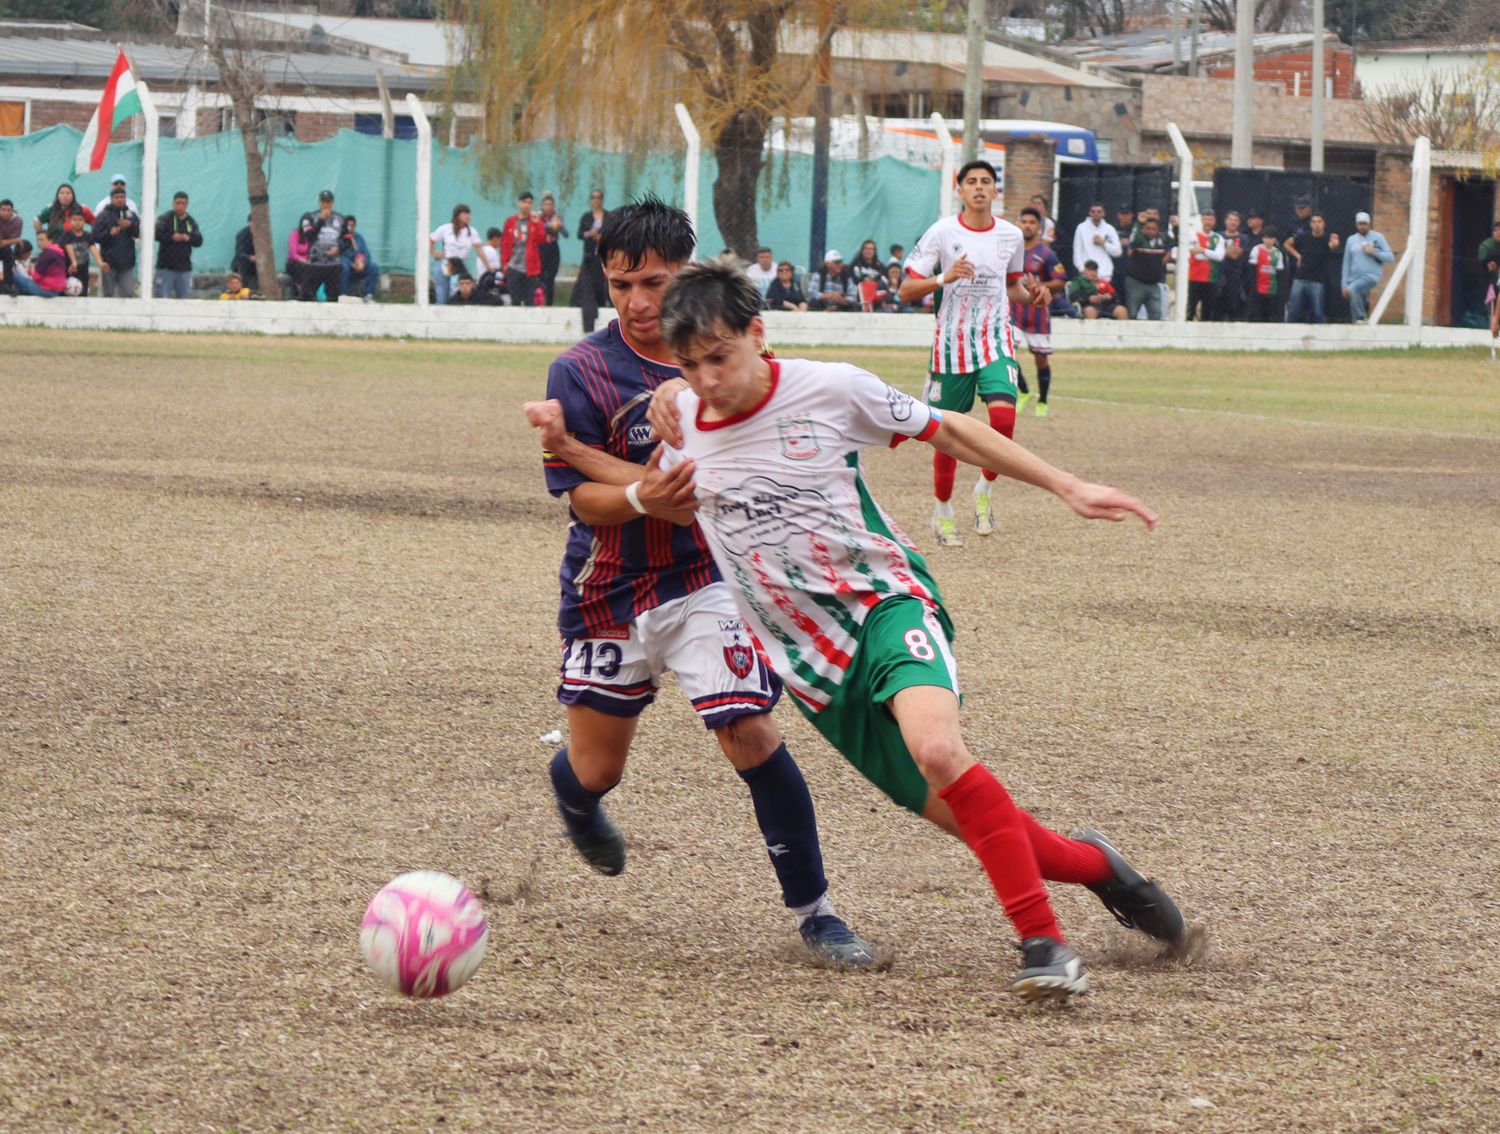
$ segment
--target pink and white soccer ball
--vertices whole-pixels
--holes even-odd
[[[475,972],[485,953],[488,927],[481,907],[476,897],[455,878],[437,871],[416,871],[394,878],[373,897],[364,915],[360,937],[361,950],[369,966],[382,981],[396,991],[414,998],[439,998],[463,986]]]
[[[82,294],[83,286],[82,281],[76,277],[70,277],[65,281],[64,292],[67,296],[74,297],[78,296]]]

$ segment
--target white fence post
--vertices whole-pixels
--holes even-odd
[[[428,284],[432,261],[429,242],[431,207],[431,158],[432,132],[430,122],[416,94],[407,93],[406,100],[417,130],[415,168],[416,188],[416,243],[414,265],[414,299],[417,306],[424,308],[429,305]]]
[[[679,124],[687,143],[684,173],[684,209],[692,223],[695,237],[698,231],[701,137],[688,109],[684,104],[679,102],[674,107]]]
[[[954,184],[956,169],[953,140],[943,116],[937,112],[932,112],[931,119],[935,128],[942,155],[942,164],[938,216],[945,217],[953,214],[957,211],[954,201]]]
[[[138,274],[141,298],[149,300],[154,294],[155,229],[158,188],[159,121],[155,102],[144,80],[137,82],[137,91],[145,123],[140,211],[141,236]],[[99,125],[100,131],[108,131],[110,126],[102,121]]]
[[[1179,159],[1179,188],[1177,210],[1178,219],[1174,303],[1174,321],[1186,323],[1188,316],[1189,275],[1191,260],[1189,238],[1195,241],[1198,228],[1198,212],[1195,192],[1193,186],[1193,156],[1175,121],[1167,124],[1168,135]]]
[[[1423,304],[1425,289],[1425,267],[1427,255],[1427,236],[1431,178],[1431,144],[1427,137],[1419,137],[1414,144],[1412,162],[1412,187],[1408,233],[1408,245],[1415,249],[1406,283],[1405,310],[1405,323],[1412,331],[1412,345],[1417,345],[1423,323]]]

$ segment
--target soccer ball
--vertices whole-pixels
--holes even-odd
[[[416,999],[441,997],[463,986],[475,972],[485,953],[488,927],[479,901],[458,879],[436,871],[416,871],[394,878],[375,895],[364,914],[359,943],[365,960],[380,980],[396,991]]]
[[[76,277],[70,277],[65,281],[64,291],[67,296],[74,297],[78,296],[82,294],[83,286],[82,281]]]

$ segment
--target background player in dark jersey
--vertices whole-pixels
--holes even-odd
[[[660,299],[675,273],[690,260],[696,239],[684,212],[649,197],[607,214],[597,242],[604,276],[619,318],[560,356],[549,369],[546,402],[526,404],[531,423],[544,427],[561,413],[566,432],[543,457],[549,492],[569,496],[571,522],[561,573],[562,680],[557,699],[567,706],[571,742],[552,759],[551,779],[560,813],[574,846],[595,869],[612,876],[625,868],[625,843],[599,803],[622,777],[639,715],[653,699],[662,673],[670,669],[748,787],[769,855],[804,942],[815,953],[849,964],[872,964],[873,952],[845,924],[828,901],[813,803],[802,775],[770,716],[782,686],[762,660],[695,522],[690,476],[660,470],[646,415],[653,389],[679,373],[660,337]]]
[[[1017,379],[1019,394],[1016,409],[1017,417],[1035,400],[1035,417],[1047,417],[1051,377],[1050,360],[1052,353],[1050,330],[1051,315],[1047,304],[1020,304],[1013,307],[1013,326],[1025,342],[1035,362],[1038,392],[1032,395],[1017,359]],[[1045,220],[1039,209],[1029,206],[1021,211],[1019,226],[1024,236],[1024,273],[1044,285],[1053,298],[1066,288],[1066,271],[1051,247],[1042,237]]]

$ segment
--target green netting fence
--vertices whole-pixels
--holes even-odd
[[[280,254],[301,213],[316,207],[318,191],[331,187],[341,212],[354,214],[376,260],[388,271],[411,272],[414,260],[415,140],[391,140],[347,130],[321,143],[278,141],[268,156],[272,222]],[[482,231],[512,215],[517,191],[554,192],[570,232],[585,208],[590,187],[602,186],[610,206],[650,190],[669,202],[682,204],[682,154],[642,157],[540,141],[519,146],[509,167],[522,172],[514,186],[483,188],[476,156],[467,149],[433,144],[432,226],[445,222],[457,201],[472,205],[474,224]],[[883,258],[890,243],[912,244],[934,217],[939,173],[886,157],[874,160],[831,162],[827,244],[852,258],[862,240],[875,239]],[[239,133],[223,132],[194,139],[162,139],[159,152],[158,213],[166,211],[175,190],[185,191],[206,239],[193,260],[198,271],[223,270],[232,258],[235,234],[245,225],[248,212],[244,154]],[[51,203],[58,184],[68,179],[81,133],[66,125],[18,137],[0,138],[0,197],[9,198],[28,220]],[[811,215],[812,158],[802,154],[779,154],[763,177],[758,223],[760,238],[778,256],[803,266],[808,258]],[[91,208],[107,194],[109,178],[118,172],[128,178],[131,199],[140,201],[143,142],[111,144],[104,168],[73,181],[78,199]],[[724,246],[710,206],[717,162],[706,155],[700,171],[700,255],[715,255]],[[573,238],[563,244],[563,264],[576,263],[580,244]]]

